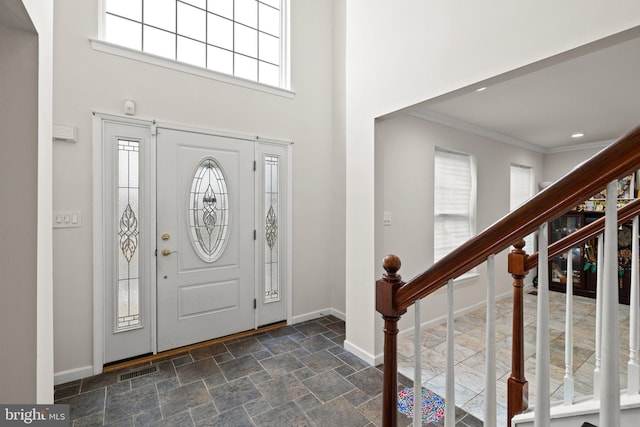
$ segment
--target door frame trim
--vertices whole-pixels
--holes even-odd
[[[92,207],[93,275],[93,371],[94,375],[102,373],[105,357],[105,291],[106,271],[104,263],[105,257],[105,218],[103,206],[104,202],[106,181],[104,177],[104,153],[103,142],[105,125],[109,123],[145,127],[151,130],[153,125],[153,121],[93,112],[92,170]],[[149,307],[150,311],[147,315],[152,349],[157,348],[156,337],[156,316],[155,275],[149,278]],[[149,192],[150,199],[148,208],[151,216],[155,218],[155,180],[152,180]],[[140,158],[141,162],[150,161],[146,169],[151,177],[155,176],[155,162],[147,158]],[[147,271],[155,271],[155,258],[142,261],[147,263]],[[155,147],[155,136],[152,131],[150,142]],[[150,227],[155,237],[155,223],[151,222]],[[152,150],[151,157],[155,158],[155,154]]]
[[[285,290],[286,304],[286,321],[290,324],[292,317],[292,268],[293,196],[293,141],[269,138],[169,122],[157,122],[153,119],[143,119],[120,115],[92,112],[92,208],[93,212],[92,227],[93,273],[92,277],[93,301],[93,375],[102,373],[104,364],[105,336],[104,279],[105,275],[104,256],[105,233],[104,226],[103,202],[104,196],[103,167],[103,131],[105,123],[110,122],[125,125],[148,126],[151,132],[151,141],[155,148],[157,140],[155,128],[162,128],[190,132],[194,132],[223,137],[275,144],[285,146],[287,151],[286,186],[287,195],[285,208],[286,216],[286,231],[287,237],[285,254],[286,266]],[[153,353],[157,354],[157,317],[156,280],[154,275],[151,285],[151,306],[150,325]],[[155,218],[155,189],[154,187],[151,212]],[[155,149],[151,165],[155,173]],[[254,324],[258,318],[254,315]],[[155,188],[155,178],[152,184]],[[155,266],[155,257],[152,264]]]

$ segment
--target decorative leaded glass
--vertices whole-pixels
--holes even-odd
[[[278,176],[279,168],[278,157],[274,156],[266,156],[264,166],[265,198],[264,208],[265,218],[265,303],[272,302],[280,300],[279,250],[278,230],[279,208],[279,189]]]
[[[211,263],[220,258],[226,246],[229,223],[229,204],[226,180],[222,168],[214,158],[206,158],[198,165],[192,182],[189,200],[189,217],[192,242],[198,255],[203,261]]]
[[[117,296],[117,330],[125,330],[141,326],[140,307],[139,246],[139,182],[139,157],[140,145],[138,141],[118,140],[118,223],[117,227],[119,240],[118,251]]]

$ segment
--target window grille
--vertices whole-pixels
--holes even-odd
[[[104,36],[105,41],[150,54],[275,87],[286,88],[288,84],[284,70],[286,49],[285,10],[287,0],[104,0]]]

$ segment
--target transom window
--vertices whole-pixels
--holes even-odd
[[[286,88],[284,65],[285,40],[283,4],[287,0],[105,0],[104,40],[128,48],[272,86]]]

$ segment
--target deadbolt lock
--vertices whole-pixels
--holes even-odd
[[[161,237],[163,241],[166,241],[170,239],[170,235],[166,233],[163,233]]]

